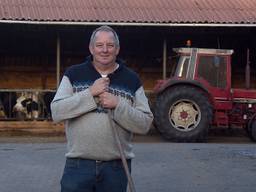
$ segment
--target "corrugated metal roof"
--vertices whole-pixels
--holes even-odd
[[[47,22],[100,22],[123,23],[158,23],[199,24],[256,24],[256,0],[174,0],[0,0],[0,21],[23,21],[28,22],[32,21]]]

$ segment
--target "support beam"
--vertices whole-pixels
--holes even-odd
[[[167,43],[166,39],[164,39],[163,44],[163,79],[166,79],[166,71],[167,57]]]
[[[56,88],[58,88],[60,81],[60,38],[58,34],[57,39],[57,47],[56,47],[57,49],[56,52],[57,50],[56,55]]]

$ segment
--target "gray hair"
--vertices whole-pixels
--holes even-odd
[[[112,28],[106,25],[99,27],[94,30],[90,38],[90,45],[93,45],[95,42],[96,37],[96,33],[100,31],[108,32],[112,32],[114,36],[114,41],[116,46],[119,47],[120,47],[119,37],[118,36],[115,30]]]

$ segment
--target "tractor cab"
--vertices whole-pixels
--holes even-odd
[[[207,89],[211,88],[224,89],[230,89],[231,85],[231,77],[230,72],[231,74],[230,65],[231,60],[230,58],[234,50],[214,49],[190,48],[175,48],[174,51],[180,55],[176,71],[174,77],[185,80],[195,80],[199,82],[203,87]]]

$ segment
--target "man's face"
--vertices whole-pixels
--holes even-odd
[[[89,47],[90,51],[93,56],[93,60],[95,64],[103,65],[106,66],[114,64],[117,56],[119,52],[119,47],[116,46],[114,39],[114,34],[111,32],[102,31],[98,31],[96,34],[95,42],[90,45]]]

